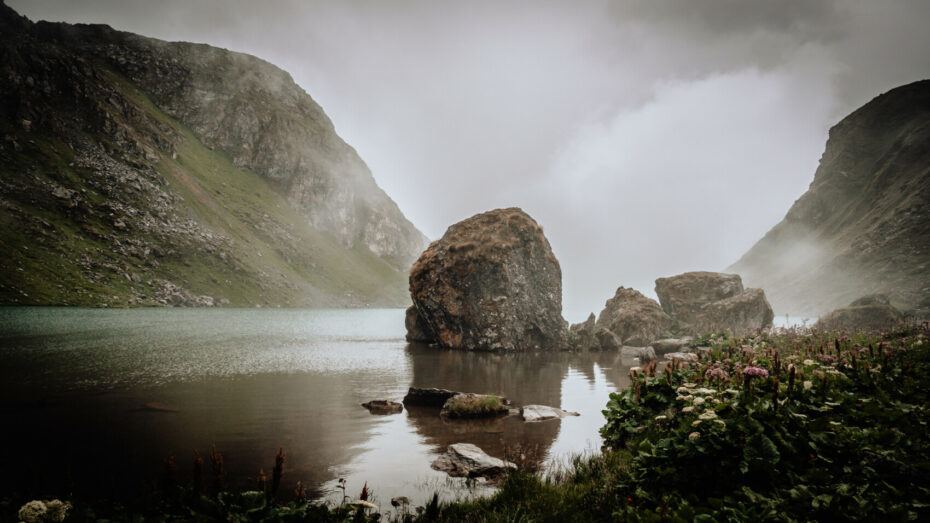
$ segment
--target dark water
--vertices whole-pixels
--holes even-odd
[[[597,450],[600,444],[598,433],[608,393],[624,386],[630,361],[620,361],[618,354],[499,354],[446,351],[404,343],[403,310],[140,309],[0,308],[0,404],[6,443],[0,450],[0,487],[9,493],[131,497],[146,493],[162,474],[164,458],[174,455],[182,480],[189,477],[195,448],[205,457],[213,444],[224,456],[231,486],[252,488],[261,467],[270,476],[276,450],[283,446],[287,453],[283,491],[288,497],[298,479],[316,496],[339,500],[336,478],[347,478],[349,495],[356,495],[366,481],[381,502],[402,494],[420,502],[437,490],[447,497],[469,494],[461,484],[430,468],[429,463],[451,443],[472,442],[493,456],[520,455],[546,469],[572,453]],[[511,418],[480,422],[440,420],[437,409],[415,409],[391,416],[373,416],[359,404],[372,399],[401,399],[410,386],[503,394],[517,404],[544,404],[580,412],[582,416],[530,424]]]

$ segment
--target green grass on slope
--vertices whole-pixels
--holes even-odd
[[[174,207],[174,212],[199,224],[201,229],[224,238],[212,244],[187,236],[143,239],[163,245],[151,256],[116,255],[107,236],[125,234],[115,230],[113,217],[66,208],[43,188],[36,188],[36,180],[55,183],[78,192],[90,202],[98,205],[108,199],[87,182],[93,173],[74,168],[71,149],[53,136],[7,127],[25,147],[1,167],[4,182],[21,187],[11,191],[13,208],[0,213],[0,244],[9,255],[1,262],[0,302],[37,304],[126,305],[130,293],[144,294],[149,301],[154,290],[146,283],[153,278],[166,279],[196,294],[228,300],[231,305],[330,306],[402,306],[406,301],[406,275],[361,246],[347,249],[330,235],[313,229],[262,177],[253,172],[236,168],[225,154],[206,148],[194,133],[157,108],[144,93],[115,72],[106,71],[107,81],[118,89],[137,112],[151,120],[142,126],[171,139],[177,149],[175,159],[164,153],[154,166],[167,183],[166,190],[183,198]],[[127,120],[126,111],[113,111],[114,118]],[[139,129],[139,121],[122,121],[127,127]],[[78,260],[84,256],[92,260],[92,270]],[[137,201],[136,208],[146,208],[151,202]]]

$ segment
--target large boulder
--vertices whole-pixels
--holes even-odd
[[[643,346],[655,339],[663,337],[673,326],[673,319],[665,313],[660,305],[653,300],[644,296],[639,292],[631,288],[619,287],[614,296],[607,301],[596,322],[597,327],[609,330],[625,345]]]
[[[740,275],[700,271],[685,273],[675,276],[664,278],[658,278],[655,282],[655,290],[662,308],[669,315],[686,323],[693,323],[706,304],[733,297],[744,291]]]
[[[870,295],[858,299],[852,302],[850,306],[837,309],[818,320],[815,325],[815,329],[826,330],[852,330],[877,331],[887,329],[896,325],[904,319],[904,315],[896,308],[889,303],[887,298],[882,295]]]
[[[708,332],[712,330],[723,329],[731,331],[740,336],[763,328],[772,327],[774,315],[762,289],[747,289],[738,295],[706,304],[698,315],[694,316],[690,323],[696,332]]]
[[[561,269],[541,228],[533,219],[518,208],[494,210],[477,215],[451,226],[441,238],[430,245],[413,266],[409,278],[411,296],[419,316],[417,320],[434,341],[443,347],[473,350],[495,350],[510,351],[563,349],[567,342],[567,325],[561,314]]]
[[[770,327],[775,316],[762,289],[744,289],[739,275],[708,272],[690,272],[675,276],[657,279],[655,289],[663,310],[677,322],[679,331],[706,332],[712,330],[728,330],[737,335],[744,335],[758,329]]]

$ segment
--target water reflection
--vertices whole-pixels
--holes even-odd
[[[614,353],[499,354],[447,351],[402,342],[404,311],[222,310],[155,309],[124,311],[73,309],[0,309],[0,413],[12,426],[0,451],[0,490],[36,495],[68,493],[90,496],[134,496],[151,489],[162,473],[162,459],[174,454],[182,480],[189,478],[194,448],[205,457],[213,444],[224,454],[230,483],[235,488],[253,488],[259,468],[269,471],[279,445],[288,451],[282,490],[287,498],[298,479],[311,489],[311,494],[339,501],[336,478],[346,477],[349,495],[356,495],[366,481],[383,504],[398,495],[408,495],[420,504],[437,489],[449,497],[462,494],[460,481],[449,482],[444,474],[431,469],[429,463],[451,443],[469,442],[498,457],[529,448],[533,466],[552,462],[562,455],[600,446],[597,434],[608,393],[626,385],[628,365]],[[410,386],[501,394],[518,404],[542,404],[580,412],[581,417],[527,424],[514,417],[481,421],[441,420],[437,409],[415,408],[393,416],[373,416],[359,404],[374,399],[400,399]]]

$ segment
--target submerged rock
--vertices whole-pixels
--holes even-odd
[[[894,326],[904,320],[904,315],[887,301],[887,297],[880,295],[870,295],[853,301],[850,306],[837,309],[823,317],[814,325],[814,329],[825,330],[859,330],[874,331],[883,330]]]
[[[402,412],[404,408],[404,404],[388,400],[374,400],[361,404],[361,406],[365,407],[373,414],[394,414]]]
[[[432,388],[419,388],[411,387],[403,399],[404,406],[420,406],[435,407],[439,408],[443,407],[447,400],[460,393],[444,389]]]
[[[467,443],[456,443],[449,446],[447,452],[441,455],[430,464],[433,469],[445,472],[454,477],[466,477],[470,478],[483,477],[493,479],[497,478],[517,468],[514,463],[495,458],[487,454],[477,446]]]
[[[520,408],[520,414],[524,421],[529,422],[533,422],[554,419],[560,419],[569,416],[579,416],[580,414],[576,412],[567,411],[554,407],[539,405],[527,405]]]
[[[737,335],[743,335],[759,329],[771,327],[774,315],[762,289],[744,289],[739,275],[708,272],[690,272],[675,276],[656,279],[656,291],[664,311],[679,323],[679,330],[689,329],[695,332],[707,332],[713,330],[728,330]]]
[[[658,303],[631,288],[619,287],[612,298],[607,301],[596,322],[597,327],[607,329],[617,336],[622,344],[642,346],[666,334],[673,327],[673,322]]]
[[[539,225],[519,208],[494,210],[474,216],[450,227],[440,240],[433,242],[414,264],[410,274],[410,293],[419,315],[417,320],[432,339],[443,347],[473,350],[492,350],[513,351],[562,349],[567,343],[567,325],[561,314],[561,269]]]
[[[508,406],[509,402],[504,398],[493,395],[489,395],[469,393],[459,393],[449,398],[444,404],[440,413],[441,416],[452,418],[476,418],[493,417],[508,414],[510,410]]]

